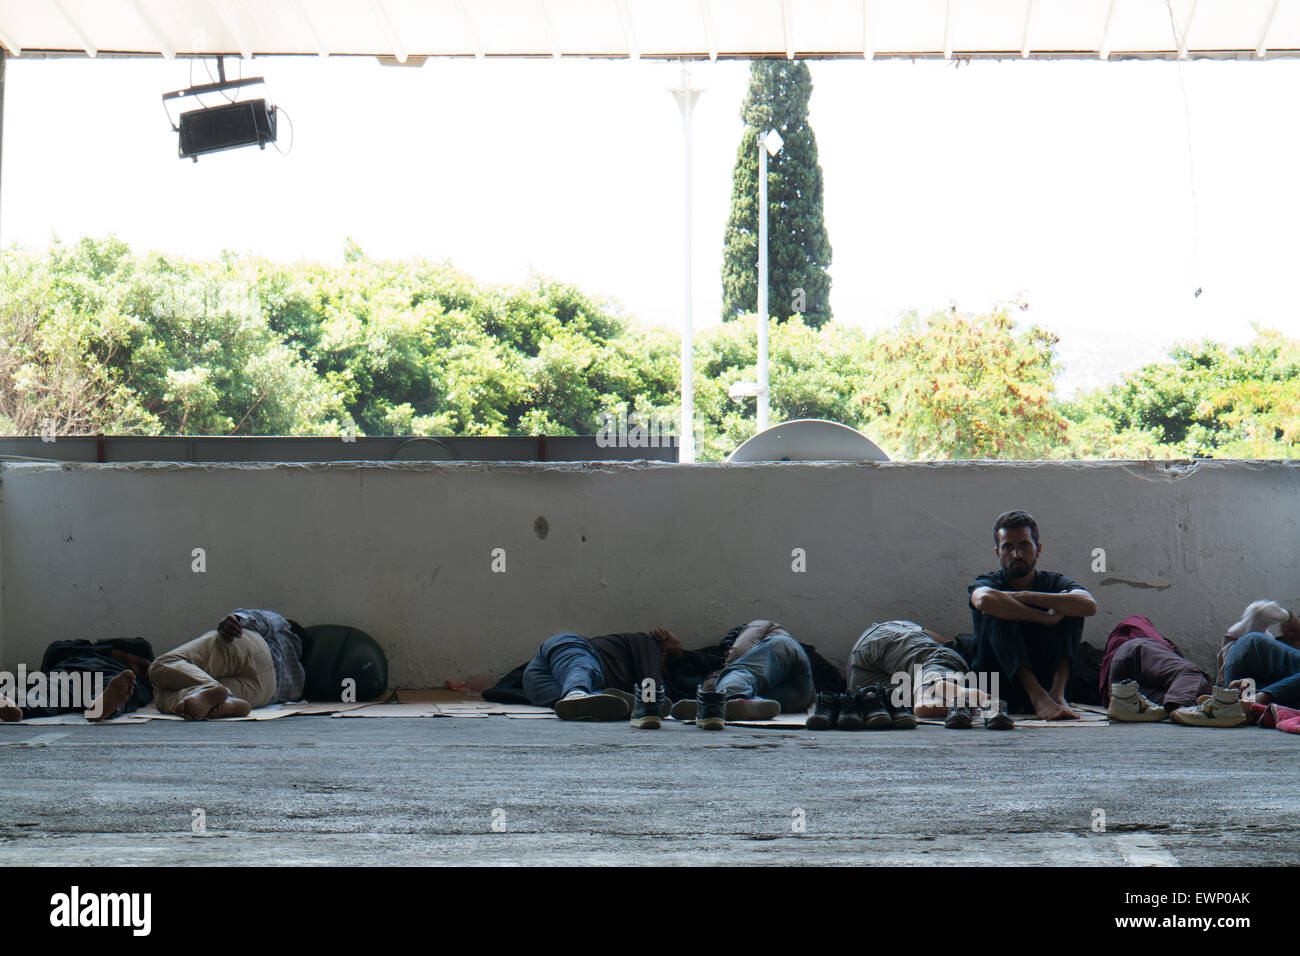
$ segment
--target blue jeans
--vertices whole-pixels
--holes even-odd
[[[728,698],[763,698],[775,700],[780,703],[782,712],[796,712],[806,710],[812,703],[815,693],[810,662],[801,645],[786,633],[772,632],[722,671],[716,682],[716,689]]]
[[[1225,680],[1229,682],[1239,679],[1253,679],[1256,685],[1256,692],[1268,692],[1275,702],[1290,707],[1300,707],[1300,650],[1264,633],[1254,632],[1237,639],[1228,651],[1225,658]]]
[[[594,693],[604,688],[604,678],[598,654],[593,646],[581,636],[573,633],[560,633],[546,639],[533,659],[526,667],[523,678],[524,692],[534,705],[549,707],[574,689]]]

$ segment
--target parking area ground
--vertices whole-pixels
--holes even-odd
[[[134,726],[0,727],[0,862],[6,865],[617,864],[1053,864],[1106,866],[1300,864],[1300,737],[1252,728],[1207,729],[1160,725],[949,731],[941,728],[859,733],[731,728],[714,734],[671,722],[658,731],[634,731],[629,726],[505,718],[345,719],[313,716],[254,723],[151,722]]]

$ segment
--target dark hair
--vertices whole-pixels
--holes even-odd
[[[1019,509],[1002,513],[996,520],[993,531],[996,546],[999,542],[998,535],[1000,530],[1028,527],[1034,544],[1039,545],[1039,532],[1037,524],[1033,516]]]

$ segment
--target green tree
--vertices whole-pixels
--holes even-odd
[[[1254,342],[1234,348],[1208,340],[1171,349],[1169,361],[1151,364],[1125,377],[1122,382],[1089,392],[1065,407],[1073,427],[1090,438],[1075,443],[1074,454],[1116,457],[1127,446],[1140,450],[1155,448],[1160,456],[1193,457],[1300,457],[1300,340],[1288,338],[1275,331],[1257,329]],[[1113,430],[1109,436],[1099,424],[1108,422]]]
[[[1006,310],[972,317],[943,311],[922,319],[914,312],[906,316],[897,327],[878,334],[871,342],[873,368],[863,382],[862,401],[870,408],[881,444],[892,456],[910,459],[985,458],[1033,459],[1045,457],[1066,438],[1066,422],[1055,402],[1056,335],[1035,326],[1018,334]]]
[[[732,205],[724,236],[723,289],[723,319],[732,319],[757,310],[758,190],[758,138],[775,128],[785,142],[781,151],[768,161],[769,311],[782,320],[801,312],[807,325],[817,329],[831,319],[829,267],[833,254],[823,218],[823,180],[815,136],[808,120],[808,105],[812,90],[811,74],[805,61],[753,60],[749,90],[740,113],[745,124],[733,174]]]

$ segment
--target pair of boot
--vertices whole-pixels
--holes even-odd
[[[991,702],[984,708],[960,705],[950,707],[944,721],[944,728],[949,729],[971,729],[977,716],[982,718],[984,728],[990,730],[1014,730],[1015,723],[1009,712],[1007,701],[999,699]]]
[[[893,703],[891,690],[883,685],[874,685],[850,694],[818,693],[812,714],[807,718],[805,725],[808,729],[819,730],[831,729],[852,730],[914,729],[917,725],[916,717],[907,705]]]
[[[704,730],[723,730],[726,722],[769,720],[778,716],[781,711],[780,703],[774,700],[759,698],[727,698],[723,692],[704,689],[702,684],[694,700],[679,700],[671,706],[671,717],[686,722],[694,722],[697,727]]]

